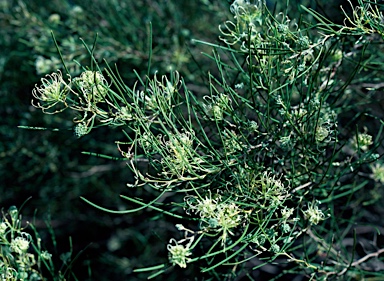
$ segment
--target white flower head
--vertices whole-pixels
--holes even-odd
[[[363,151],[365,152],[366,151],[370,148],[368,147],[373,144],[372,137],[372,136],[366,133],[358,133],[356,137],[355,135],[351,140],[350,142],[352,147],[356,150],[359,148]]]
[[[199,212],[201,217],[211,218],[215,216],[214,215],[216,211],[218,202],[220,200],[220,196],[217,200],[214,200],[211,198],[206,197],[206,198],[198,202],[197,207],[196,205],[197,212]]]
[[[37,108],[41,108],[45,113],[48,109],[52,108],[61,103],[64,107],[64,109],[67,107],[66,102],[66,96],[70,89],[69,85],[65,82],[60,71],[56,72],[49,75],[46,75],[46,77],[41,79],[41,85],[39,86],[35,85],[35,87],[32,92],[33,97],[38,101],[36,105],[32,100],[32,105]],[[58,111],[62,111],[62,109]]]
[[[230,231],[228,230],[236,227],[240,224],[243,217],[242,212],[242,210],[234,203],[226,204],[228,203],[221,203],[218,207],[218,209],[215,217],[216,217],[218,225],[221,228],[225,231]]]
[[[52,256],[52,254],[48,253],[50,252],[44,251],[41,253],[41,257],[46,260],[50,260]]]
[[[376,182],[380,182],[384,184],[384,164],[380,163],[374,163],[376,164],[371,166],[372,172],[372,177]]]
[[[283,207],[285,208],[281,209],[281,213],[282,217],[284,220],[288,220],[292,215],[294,211],[294,209],[292,208]]]
[[[17,254],[21,254],[26,253],[29,247],[30,242],[27,235],[24,235],[27,237],[19,236],[12,240],[10,247],[11,251],[17,253]]]
[[[92,101],[99,102],[103,100],[107,93],[109,87],[107,82],[105,78],[101,72],[97,71],[93,71],[87,70],[80,75],[80,77],[74,79],[77,85],[84,95],[85,99],[88,101]]]
[[[180,244],[174,239],[172,238],[167,246],[167,250],[169,251],[169,260],[173,265],[177,264],[178,265],[182,268],[186,268],[187,264],[187,262],[191,259],[187,257],[191,255],[191,253],[189,247],[189,245],[185,246]]]
[[[321,221],[325,219],[325,215],[324,214],[318,207],[317,203],[309,203],[308,205],[308,209],[305,211],[303,211],[305,219],[306,219],[312,224],[316,225]]]
[[[200,215],[201,218],[212,218],[216,216],[217,212],[218,205],[220,204],[221,198],[219,194],[214,200],[211,195],[210,193],[209,197],[207,196],[203,199],[199,199],[195,197],[191,196],[185,198],[185,200],[190,210]]]
[[[5,233],[7,228],[7,224],[5,222],[1,222],[0,225],[0,235],[4,234]]]

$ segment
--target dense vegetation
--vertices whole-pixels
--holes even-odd
[[[384,170],[383,153],[383,67],[384,5],[371,1],[336,3],[310,1],[279,3],[241,0],[231,1],[50,1],[35,1],[1,1],[0,99],[2,103],[1,148],[2,207],[0,273],[4,280],[142,280],[148,277],[171,280],[361,280],[381,280],[384,276],[382,223]]]

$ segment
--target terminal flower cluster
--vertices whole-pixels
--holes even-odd
[[[172,238],[167,246],[167,249],[169,253],[169,261],[174,265],[178,265],[182,268],[186,268],[187,264],[187,263],[190,259],[189,257],[192,253],[190,252],[189,245],[185,246],[181,244],[179,244],[179,242]]]
[[[246,219],[246,215],[244,211],[234,202],[222,202],[222,196],[218,195],[213,200],[211,196],[203,198],[205,199],[193,196],[188,196],[184,199],[187,205],[187,213],[193,212],[199,215],[201,220],[201,224],[200,227],[202,231],[208,232],[213,231],[219,233],[221,233],[220,238],[223,246],[228,238],[228,234],[234,235],[234,229],[239,226],[244,219]]]

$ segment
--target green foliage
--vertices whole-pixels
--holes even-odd
[[[133,207],[119,199],[115,194],[126,193],[125,183],[131,176],[123,161],[115,162],[81,153],[85,150],[100,155],[105,154],[120,157],[114,141],[121,137],[121,130],[97,130],[98,138],[88,135],[78,139],[73,133],[73,119],[77,115],[43,115],[30,104],[33,86],[46,74],[59,69],[66,75],[58,52],[51,35],[51,30],[55,34],[62,55],[73,75],[80,75],[81,68],[79,64],[89,64],[89,52],[81,45],[80,36],[87,42],[93,42],[98,33],[97,47],[94,54],[101,62],[104,58],[110,63],[116,63],[128,84],[135,75],[133,69],[145,76],[148,57],[149,21],[154,25],[152,61],[153,72],[176,68],[192,79],[200,80],[201,69],[208,69],[207,59],[194,57],[203,50],[190,41],[192,37],[213,38],[216,34],[217,26],[227,15],[226,2],[211,4],[198,1],[138,1],[39,1],[0,1],[0,97],[2,122],[0,126],[0,166],[1,188],[0,205],[7,209],[11,205],[20,206],[29,196],[33,198],[24,207],[23,216],[30,219],[37,208],[37,218],[48,219],[47,214],[51,215],[55,227],[59,250],[66,251],[68,236],[72,236],[75,254],[87,247],[86,254],[81,255],[73,269],[82,280],[98,277],[102,280],[112,280],[129,273],[131,280],[142,280],[140,276],[130,274],[133,267],[142,266],[139,255],[150,256],[167,250],[160,244],[149,250],[143,246],[166,236],[155,232],[140,233],[140,229],[148,227],[145,210],[133,217],[123,219],[89,208],[78,197],[83,196],[107,206],[118,206],[122,209]],[[77,24],[73,10],[82,11],[83,20]],[[20,130],[17,126],[32,126],[40,131]],[[140,191],[137,195],[151,197],[150,192]],[[48,229],[38,224],[39,229],[47,236]],[[127,252],[122,250],[126,245],[135,248]],[[92,278],[87,273],[90,263],[92,267]],[[108,41],[115,41],[113,49]],[[119,20],[114,16],[118,10]],[[136,225],[136,230],[130,225]],[[57,24],[52,23],[58,19]]]
[[[232,15],[219,26],[221,43],[196,39],[193,43],[212,50],[203,54],[215,65],[208,71],[203,67],[204,85],[199,82],[191,69],[178,69],[179,64],[164,54],[166,48],[156,41],[151,28],[148,54],[143,45],[135,45],[142,34],[138,29],[120,31],[117,27],[130,28],[124,20],[132,16],[132,21],[138,20],[136,15],[109,16],[92,45],[82,41],[86,56],[75,58],[77,46],[68,51],[65,39],[53,36],[53,42],[59,52],[63,68],[45,76],[34,89],[32,105],[50,116],[62,116],[60,120],[71,127],[79,142],[94,135],[97,131],[112,132],[120,157],[102,151],[104,159],[125,161],[131,175],[127,191],[120,197],[130,205],[125,211],[120,205],[110,208],[83,195],[82,200],[102,211],[128,216],[136,211],[140,216],[145,208],[156,212],[147,213],[160,232],[162,222],[174,224],[179,232],[163,231],[170,243],[161,246],[168,251],[168,262],[160,258],[157,265],[153,266],[153,260],[143,262],[134,270],[137,274],[150,272],[149,279],[179,268],[200,274],[196,277],[231,280],[244,276],[257,281],[256,271],[266,265],[277,264],[280,268],[274,280],[286,275],[293,274],[315,280],[360,280],[364,278],[383,278],[383,262],[378,257],[384,252],[382,243],[375,240],[370,241],[358,232],[369,216],[368,207],[379,206],[383,175],[383,113],[371,104],[380,94],[383,66],[380,62],[383,43],[382,4],[358,0],[358,6],[352,6],[352,16],[341,10],[346,19],[342,24],[333,22],[314,10],[303,6],[298,8],[307,15],[295,20],[277,5],[277,10],[269,9],[263,1],[234,0],[229,9]],[[122,42],[133,47],[128,53],[135,58],[148,59],[148,67],[128,74],[123,63],[130,58],[119,47]],[[88,15],[72,11],[64,23],[55,15],[55,22],[72,31],[63,34],[82,33],[71,22],[74,16],[80,22]],[[113,0],[101,8],[106,11],[120,7]],[[91,30],[96,16],[80,25]],[[171,66],[157,70],[162,61],[171,61]],[[379,229],[381,221],[370,218],[369,222]],[[357,242],[363,243],[363,251],[358,251]],[[108,57],[102,52],[111,47]],[[178,62],[185,60],[179,51]],[[155,18],[150,26],[156,31]],[[365,250],[372,243],[375,249]],[[376,264],[366,263],[375,258]],[[134,76],[135,82],[126,80]],[[205,4],[212,9],[218,6]],[[98,155],[99,151],[88,153]]]
[[[61,257],[63,264],[61,268],[57,270],[52,260],[52,254],[45,250],[41,244],[41,238],[39,234],[32,224],[31,227],[34,236],[27,232],[28,222],[24,228],[22,225],[24,223],[20,214],[16,207],[12,205],[7,213],[3,213],[0,225],[0,244],[1,248],[0,257],[0,275],[2,279],[6,281],[29,280],[66,280],[73,274],[70,269],[72,262],[72,251],[62,254]],[[75,279],[77,277],[71,276]]]

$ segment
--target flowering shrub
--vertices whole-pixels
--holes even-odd
[[[360,134],[356,117],[352,119],[357,125],[345,122],[366,100],[348,94],[355,77],[364,63],[364,51],[350,46],[361,44],[365,49],[372,43],[382,44],[382,15],[376,2],[362,3],[354,9],[353,18],[346,16],[349,25],[336,25],[312,10],[302,7],[317,23],[293,22],[286,13],[272,14],[263,1],[235,0],[230,7],[233,17],[220,26],[222,44],[195,41],[212,47],[212,54],[208,55],[216,64],[217,72],[207,74],[207,93],[191,91],[179,72],[174,71],[167,75],[156,74],[142,78],[138,76],[134,86],[127,86],[118,72],[107,66],[103,72],[94,59],[91,68],[84,67],[80,74],[73,77],[68,70],[64,78],[60,71],[47,76],[33,92],[34,100],[32,104],[44,112],[55,114],[67,109],[76,112],[73,129],[77,138],[89,134],[99,126],[122,127],[125,137],[117,142],[121,155],[134,175],[134,180],[128,184],[131,190],[150,189],[158,194],[149,202],[130,196],[121,196],[126,200],[163,213],[183,222],[175,225],[182,239],[172,238],[167,246],[169,262],[135,270],[141,272],[157,270],[151,277],[164,273],[169,267],[178,266],[184,269],[195,263],[202,273],[207,272],[218,278],[222,273],[229,278],[244,271],[252,281],[252,261],[291,263],[293,272],[321,280],[343,276],[352,280],[374,271],[359,266],[370,254],[356,261],[350,258],[348,251],[340,251],[329,228],[338,233],[336,205],[339,199],[350,198],[369,185],[362,175],[365,167],[371,167],[373,179],[382,183],[382,168],[377,160],[381,157],[383,120],[375,117],[378,127]],[[21,251],[27,241],[24,236],[13,248]],[[347,70],[352,63],[356,69],[352,73]],[[105,209],[84,198],[86,202],[101,209]],[[162,201],[166,196],[171,198],[169,204]],[[368,75],[358,81],[374,79]]]

